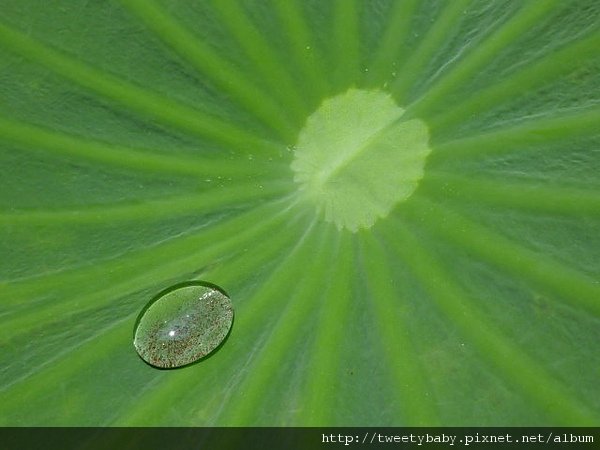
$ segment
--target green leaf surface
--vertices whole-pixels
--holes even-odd
[[[449,426],[600,425],[600,11],[598,1],[280,0],[118,0],[92,1],[0,0],[0,349],[0,425],[153,426],[267,425],[364,426],[444,425]],[[236,320],[224,345],[199,363],[161,371],[142,362],[133,347],[133,331],[139,313],[157,294],[174,285],[194,280],[219,285],[232,299]],[[356,115],[329,117],[319,108],[350,92],[374,92],[398,105],[378,108],[353,100]],[[326,161],[311,203],[304,200],[293,163],[307,141],[311,145],[307,164]],[[413,192],[395,197],[393,180],[410,176],[399,153],[428,149]],[[394,128],[373,144],[361,144],[362,115]],[[343,222],[360,226],[335,227],[314,205],[343,197]],[[419,146],[402,133],[418,123]],[[319,190],[344,175],[329,198]]]

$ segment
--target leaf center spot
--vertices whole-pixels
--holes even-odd
[[[419,119],[403,120],[404,109],[398,106],[390,95],[382,91],[351,89],[344,93],[324,100],[317,110],[310,115],[299,135],[291,165],[301,198],[313,207],[319,217],[334,224],[340,229],[345,229],[355,232],[362,228],[369,228],[380,218],[386,217],[396,205],[411,196],[422,177],[426,158],[430,151],[428,146],[429,136],[427,126]]]

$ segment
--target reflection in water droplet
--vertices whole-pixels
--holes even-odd
[[[174,368],[189,364],[206,356],[219,346],[227,336],[233,321],[233,309],[230,299],[218,289],[205,285],[196,284],[182,286],[168,291],[150,303],[141,314],[134,335],[134,345],[141,358],[152,366],[163,368]]]

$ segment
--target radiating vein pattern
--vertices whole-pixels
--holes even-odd
[[[0,28],[0,340],[0,426],[592,426],[600,423],[600,282],[600,5],[596,0],[510,2],[506,0],[440,2],[435,0],[313,0],[221,1],[113,0],[106,2],[4,0]],[[208,357],[186,367],[160,371],[139,360],[132,344],[136,317],[158,292],[191,280],[221,287],[233,303],[235,318],[228,338]]]
[[[131,0],[123,0],[123,4],[130,8],[137,14],[166,42],[204,74],[208,75],[225,90],[236,96],[243,105],[271,126],[275,126],[286,138],[289,131],[289,125],[282,118],[283,111],[267,96],[247,81],[241,74],[237,73],[234,67],[211,48],[171,18],[154,3]]]
[[[567,386],[562,386],[526,355],[506,338],[496,331],[492,323],[488,323],[470,303],[469,296],[463,292],[451,281],[446,279],[446,275],[438,268],[434,258],[426,249],[418,245],[412,236],[405,233],[401,226],[397,226],[395,232],[403,236],[403,250],[406,258],[411,260],[411,265],[418,279],[423,283],[438,306],[452,320],[453,324],[471,340],[484,357],[488,359],[535,401],[539,402],[546,414],[553,415],[563,423],[578,424],[586,423],[591,424],[597,422],[596,413],[588,409],[585,404],[574,399]]]

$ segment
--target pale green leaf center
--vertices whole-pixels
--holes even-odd
[[[419,119],[401,120],[405,110],[396,104],[392,97],[384,92],[351,89],[343,94],[324,100],[318,109],[309,116],[299,136],[291,166],[295,174],[294,179],[299,185],[299,194],[301,198],[315,207],[317,215],[334,224],[340,229],[347,229],[354,232],[361,228],[369,228],[380,218],[386,217],[395,206],[413,193],[422,177],[426,158],[430,151],[428,144],[429,137],[426,125]]]

